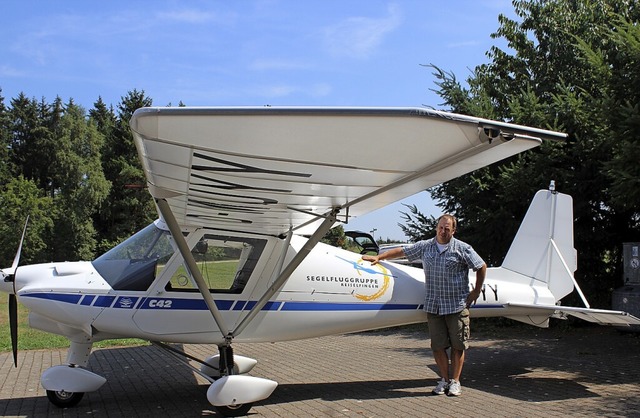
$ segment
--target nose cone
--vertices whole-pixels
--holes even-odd
[[[14,272],[9,268],[0,270],[0,291],[5,293],[15,294],[14,285]]]

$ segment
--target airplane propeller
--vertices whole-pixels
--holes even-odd
[[[14,362],[14,367],[17,367],[17,341],[18,337],[17,332],[17,299],[15,294],[9,294],[9,316],[10,330],[12,349],[13,356]]]
[[[9,320],[12,349],[14,362],[14,366],[17,367],[17,347],[18,337],[17,328],[18,324],[17,311],[17,299],[15,289],[15,273],[19,263],[23,243],[25,236],[29,218],[27,215],[27,217],[17,252],[10,269],[1,270],[3,276],[3,281],[6,283],[12,283],[12,291],[9,292],[9,299],[8,303],[9,309]]]

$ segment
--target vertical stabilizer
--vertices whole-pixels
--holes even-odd
[[[568,294],[573,290],[575,282],[573,274],[577,268],[577,255],[573,245],[573,212],[571,196],[555,192],[552,186],[552,190],[541,190],[536,193],[503,263],[502,267],[519,273],[545,283],[557,301]]]

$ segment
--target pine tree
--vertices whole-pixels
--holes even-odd
[[[15,170],[9,156],[9,149],[11,144],[10,137],[10,131],[11,127],[9,111],[4,102],[4,98],[2,95],[2,91],[0,88],[0,185],[8,184],[7,183]]]
[[[626,108],[627,130],[636,118],[637,90],[630,87],[623,77],[606,80],[594,70],[594,63],[585,58],[585,45],[607,57],[616,57],[620,46],[616,33],[621,18],[637,26],[640,11],[634,0],[586,0],[518,1],[513,2],[519,22],[500,15],[500,27],[493,36],[507,40],[509,51],[493,47],[488,53],[489,63],[477,67],[467,81],[469,87],[463,87],[453,75],[434,67],[440,94],[451,110],[528,125],[559,130],[569,133],[568,142],[546,143],[536,150],[519,155],[507,161],[475,172],[437,187],[431,191],[432,197],[442,201],[441,208],[459,217],[459,236],[473,244],[492,265],[500,263],[534,192],[555,180],[558,190],[574,196],[575,230],[575,245],[580,255],[576,278],[595,306],[606,306],[610,301],[610,291],[621,283],[621,275],[618,271],[621,243],[639,235],[638,211],[620,203],[612,178],[614,155],[621,155],[623,151],[608,113],[616,112],[615,102]],[[628,74],[637,76],[637,60],[628,59]],[[617,86],[617,97],[602,91],[604,86]]]
[[[157,216],[153,202],[145,187],[146,181],[137,153],[129,126],[129,122],[135,110],[139,108],[151,106],[152,100],[146,97],[143,91],[132,90],[123,98],[118,106],[118,114],[113,127],[107,135],[102,158],[102,164],[105,176],[112,186],[107,200],[109,205],[102,205],[98,222],[101,237],[100,250],[106,250],[148,224]]]

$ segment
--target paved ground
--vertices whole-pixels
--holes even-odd
[[[277,344],[235,344],[235,353],[259,359],[259,363],[251,374],[276,380],[280,385],[269,399],[257,403],[250,412],[250,417],[426,417],[430,416],[553,417],[577,416],[584,417],[640,417],[640,334],[622,334],[612,328],[598,327],[542,330],[522,325],[475,332],[463,375],[463,395],[457,398],[429,395],[437,377],[426,333],[416,328],[388,330]],[[88,393],[76,408],[59,409],[49,403],[39,381],[42,371],[65,360],[65,351],[28,351],[19,353],[19,367],[15,370],[10,353],[0,354],[0,415],[26,417],[185,417],[218,416],[206,399],[207,382],[155,346],[102,349],[94,352],[89,368],[109,380],[99,391]],[[203,358],[213,348],[187,345],[184,349]]]

